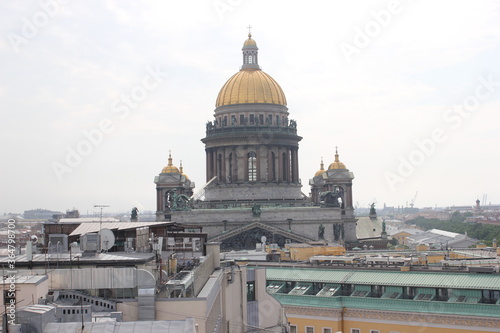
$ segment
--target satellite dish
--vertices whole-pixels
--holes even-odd
[[[38,240],[38,237],[36,235],[32,235],[30,238],[33,244],[36,244]]]
[[[101,250],[107,251],[112,247],[114,246],[115,241],[115,237],[113,233],[110,229],[104,228],[99,231],[101,247]]]
[[[267,239],[266,236],[262,236],[261,238],[261,242],[264,243],[265,243]]]

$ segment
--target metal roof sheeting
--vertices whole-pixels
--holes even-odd
[[[106,228],[112,230],[122,230],[139,228],[144,227],[166,225],[173,224],[176,222],[101,222],[88,222],[80,224],[69,236],[74,236],[97,232],[102,228]]]
[[[85,332],[92,333],[149,333],[158,332],[181,333],[195,333],[194,321],[193,318],[187,318],[184,320],[157,321],[114,322],[110,321],[106,322],[84,322]],[[81,328],[82,324],[78,322],[73,323],[48,323],[44,330],[44,333],[73,333],[82,332]]]
[[[365,285],[403,286],[418,287],[441,288],[464,289],[479,289],[500,290],[500,277],[494,274],[445,273],[425,272],[396,272],[374,271],[359,271],[314,269],[282,268],[266,268],[267,280],[278,281],[314,282],[356,284]]]

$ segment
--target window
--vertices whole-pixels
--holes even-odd
[[[297,326],[295,325],[290,325],[290,333],[297,333]]]
[[[362,331],[360,329],[352,328],[351,331],[351,333],[359,333]]]
[[[247,282],[247,301],[255,301],[255,281],[250,281],[252,282]]]
[[[257,164],[256,153],[252,151],[248,153],[248,180],[251,181],[256,181],[257,179]]]
[[[314,327],[308,326],[306,326],[305,328],[305,330],[306,328],[305,333],[314,333]]]
[[[380,331],[378,330],[370,330],[370,333],[380,333]]]
[[[245,116],[244,115],[240,115],[240,125],[244,125],[245,123]]]
[[[323,333],[332,333],[332,329],[330,328],[323,328]]]

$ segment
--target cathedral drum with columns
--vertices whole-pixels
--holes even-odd
[[[206,158],[206,185],[193,196],[194,183],[178,168],[173,165],[171,155],[168,164],[155,179],[157,190],[157,221],[173,221],[195,225],[201,225],[211,241],[221,241],[221,249],[252,249],[265,235],[269,243],[276,243],[281,246],[288,242],[301,242],[322,241],[341,244],[351,247],[356,245],[356,223],[352,202],[352,174],[339,159],[339,154],[335,151],[335,159],[325,171],[322,160],[320,169],[309,182],[311,189],[311,198],[302,193],[298,167],[299,163],[298,149],[301,138],[297,133],[297,122],[289,117],[285,94],[277,82],[269,75],[260,69],[257,44],[250,33],[243,46],[243,66],[222,87],[217,97],[213,121],[206,122],[206,136],[201,140],[205,144]]]

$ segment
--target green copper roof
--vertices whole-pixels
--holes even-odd
[[[500,314],[500,305],[490,304],[477,304],[459,303],[437,302],[424,302],[401,299],[392,299],[344,297],[345,296],[335,297],[318,297],[311,295],[299,296],[283,294],[274,294],[273,297],[278,300],[281,304],[291,306],[321,307],[324,308],[343,308],[341,307],[360,309],[392,311],[432,313],[458,315],[462,315],[492,317],[498,317]]]
[[[368,271],[357,271],[324,269],[308,268],[304,269],[303,268],[267,268],[266,271],[267,280],[278,281],[314,282],[368,285],[401,286],[439,288],[466,289],[477,289],[500,290],[500,276],[497,274],[479,274],[457,273],[414,272],[404,272]]]

